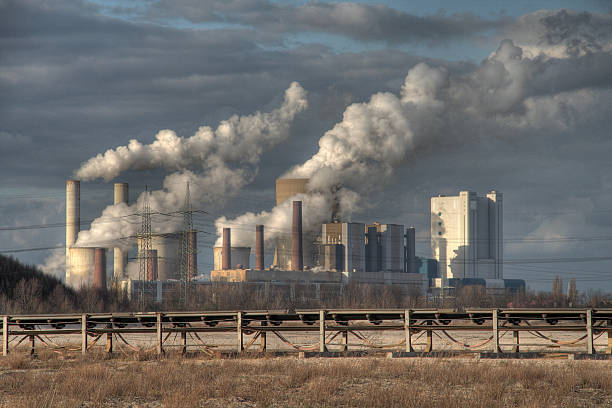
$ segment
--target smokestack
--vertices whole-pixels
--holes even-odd
[[[291,254],[292,258],[292,270],[296,270],[299,271],[303,270],[303,258],[302,225],[302,201],[293,201],[293,213],[292,236],[292,250]]]
[[[128,259],[128,251],[120,248],[114,248],[113,275],[115,280],[120,280],[126,278],[126,271]],[[128,192],[128,183],[114,183],[114,204],[116,205],[122,203],[128,204],[129,199]]]
[[[416,273],[415,244],[415,227],[409,227],[406,231],[406,264],[407,262],[406,272],[411,273]]]
[[[222,258],[222,269],[227,270],[231,269],[231,228],[223,228],[223,235]]]
[[[101,290],[106,290],[106,248],[94,248],[94,275],[93,284],[94,288]]]
[[[256,237],[255,260],[255,270],[264,270],[264,225],[256,225]]]
[[[197,274],[197,235],[196,231],[188,231],[188,238],[189,252],[187,261],[188,263],[187,267],[189,279],[194,278]]]
[[[146,275],[145,279],[149,281],[158,281],[158,254],[157,250],[147,250],[145,255],[146,257]]]
[[[66,262],[66,276],[70,276],[69,248],[76,242],[80,229],[80,181],[76,180],[67,180],[66,183]]]

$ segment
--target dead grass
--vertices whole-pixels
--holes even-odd
[[[27,356],[17,354],[0,359],[0,406],[47,407],[271,407],[299,406],[314,407],[334,406],[367,407],[540,407],[544,406],[575,407],[612,406],[612,365],[607,361],[566,361],[532,360],[526,361],[447,359],[411,359],[357,358],[300,360],[292,358],[232,359],[205,360],[174,358],[155,358],[107,359],[99,357],[64,359],[60,356],[50,354],[34,359]]]

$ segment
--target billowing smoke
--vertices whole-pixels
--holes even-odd
[[[352,104],[346,108],[342,120],[320,138],[318,151],[307,161],[289,170],[284,176],[288,178],[309,178],[308,195],[304,198],[304,223],[318,228],[317,224],[329,218],[330,207],[335,200],[340,214],[347,219],[353,211],[362,208],[358,199],[392,182],[395,170],[410,160],[430,156],[438,149],[450,148],[489,137],[509,137],[526,128],[546,127],[560,130],[570,126],[590,104],[589,91],[584,89],[589,84],[581,84],[573,80],[549,85],[572,75],[587,77],[590,69],[584,58],[594,58],[590,53],[564,52],[555,57],[542,53],[535,54],[535,47],[530,44],[530,55],[525,55],[522,48],[507,38],[502,41],[497,49],[477,67],[466,73],[454,74],[444,67],[433,67],[422,62],[410,69],[398,94],[383,92],[372,95],[367,102]],[[218,231],[227,226],[236,228],[231,238],[240,244],[252,242],[255,224],[274,225],[271,236],[277,228],[280,233],[289,233],[291,211],[289,205],[282,204],[270,211],[257,214],[248,213],[233,220],[219,218],[216,223]],[[610,64],[610,53],[603,52],[598,57]],[[573,36],[565,44],[566,48],[576,43]],[[317,206],[313,211],[308,212],[309,205]]]
[[[154,191],[147,194],[152,213],[168,213],[180,210],[184,203],[188,182],[192,201],[196,206],[209,202],[221,202],[250,182],[257,175],[259,161],[263,152],[288,138],[291,123],[296,114],[307,108],[306,91],[295,81],[285,92],[283,104],[278,108],[266,113],[257,112],[247,116],[234,116],[221,122],[215,130],[207,126],[200,127],[193,136],[186,138],[178,136],[172,130],[163,130],[158,133],[154,142],[147,145],[132,139],[127,146],[120,146],[88,160],[76,172],[76,176],[85,180],[100,178],[109,181],[125,171],[160,168],[176,171],[165,177],[162,190]],[[92,223],[91,229],[80,233],[76,245],[86,246],[129,247],[133,244],[133,238],[140,227],[139,218],[134,216],[142,206],[144,192],[133,205],[120,204],[107,207],[99,218]],[[174,232],[182,221],[180,216],[166,216],[154,215],[153,231],[158,232]]]

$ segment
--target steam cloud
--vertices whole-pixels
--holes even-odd
[[[339,206],[339,212],[346,218],[361,207],[358,198],[392,182],[395,170],[408,160],[431,154],[435,149],[460,145],[492,135],[509,137],[521,130],[544,127],[561,130],[574,125],[576,121],[596,99],[588,84],[574,80],[563,82],[566,77],[588,78],[592,72],[584,60],[596,58],[609,62],[609,44],[596,44],[588,31],[588,20],[581,30],[554,37],[551,33],[560,29],[550,21],[561,17],[547,12],[539,15],[536,22],[528,19],[521,24],[538,25],[535,30],[541,41],[530,38],[528,55],[510,39],[504,39],[493,53],[470,72],[453,76],[445,67],[433,67],[422,62],[409,70],[399,94],[383,92],[372,95],[369,101],[347,106],[342,120],[320,138],[318,152],[305,162],[289,170],[284,176],[288,178],[309,178],[308,195],[297,197],[304,200],[304,225],[318,229],[319,223],[328,219],[334,200]],[[221,217],[215,222],[219,236],[223,227],[232,227],[232,245],[253,246],[255,224],[272,225],[266,231],[266,241],[290,232],[291,224],[291,206],[288,202],[258,214],[248,213],[231,220]],[[577,17],[570,13],[569,18]]]
[[[283,104],[278,108],[266,113],[257,112],[248,116],[234,116],[221,122],[215,130],[207,126],[201,126],[194,135],[188,138],[179,137],[172,130],[163,130],[158,133],[154,142],[147,145],[132,139],[127,146],[120,146],[88,160],[76,172],[76,176],[84,180],[100,178],[108,181],[128,170],[144,170],[158,168],[176,171],[165,177],[162,190],[147,193],[152,212],[168,212],[180,210],[184,202],[187,183],[189,183],[191,198],[196,205],[214,200],[221,201],[250,182],[257,172],[260,159],[263,152],[285,140],[289,133],[290,125],[296,114],[307,108],[306,91],[295,81],[285,92]],[[80,232],[76,246],[130,247],[140,226],[137,218],[130,217],[139,211],[146,193],[142,193],[134,205],[118,204],[107,207],[99,218],[93,221],[90,230]],[[165,217],[164,222],[154,222],[153,229],[157,232],[174,232],[181,221],[180,217]],[[193,170],[201,166],[201,170]]]

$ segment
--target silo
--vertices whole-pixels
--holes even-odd
[[[70,253],[69,251],[70,247],[74,245],[77,239],[80,228],[80,181],[76,180],[67,180],[66,183],[66,262],[66,278],[68,278],[70,271]]]
[[[69,250],[68,265],[66,277],[66,283],[74,288],[79,288],[83,286],[90,286],[93,282],[93,276],[95,260],[95,248],[91,247],[71,247]]]
[[[251,247],[231,247],[231,266],[227,269],[237,269],[238,265],[240,265],[242,269],[250,269],[250,259]],[[222,257],[222,247],[217,246],[213,248],[213,261],[214,263],[213,270],[223,270]]]
[[[128,251],[120,248],[114,248],[114,258],[113,267],[114,265],[113,274],[115,280],[120,280],[126,278],[126,272],[128,257]],[[114,183],[114,204],[116,205],[122,203],[128,204],[129,199],[128,192],[128,183]]]
[[[178,233],[156,234],[151,235],[151,249],[157,251],[158,267],[158,280],[180,279],[180,273],[179,269],[180,263],[180,249],[182,234]],[[140,254],[142,244],[142,237],[138,236],[138,249]]]

